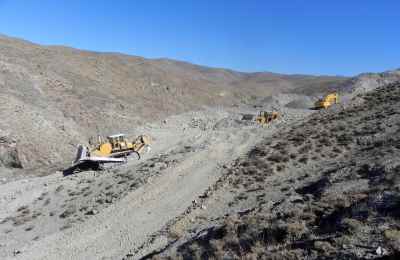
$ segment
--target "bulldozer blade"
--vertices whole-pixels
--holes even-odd
[[[96,170],[100,169],[102,164],[111,163],[125,163],[127,159],[123,158],[102,157],[96,156],[90,156],[86,147],[82,145],[79,145],[77,151],[76,157],[71,166],[63,171],[64,175],[68,175],[73,173],[75,170],[80,169],[89,169]]]
[[[86,147],[82,145],[78,145],[77,153],[74,162],[73,160],[73,164],[77,163],[82,160],[86,158],[87,158],[87,153],[88,151]]]

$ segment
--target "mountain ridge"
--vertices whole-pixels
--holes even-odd
[[[336,88],[348,81],[346,77],[286,75],[267,72],[246,73],[218,68],[211,68],[189,63],[167,59],[147,59],[136,56],[85,51],[67,47],[51,47],[34,44],[24,40],[2,36],[0,40],[0,97],[8,101],[0,106],[0,129],[4,132],[9,132],[11,139],[16,140],[21,163],[24,169],[44,165],[52,165],[71,160],[77,143],[85,143],[91,135],[125,132],[129,134],[135,134],[135,126],[162,119],[168,116],[200,109],[206,106],[218,106],[229,107],[248,102],[256,98],[262,98],[280,93],[292,93],[312,95],[325,93],[331,88]]]

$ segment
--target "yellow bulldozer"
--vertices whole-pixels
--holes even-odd
[[[339,102],[339,98],[337,93],[333,93],[329,94],[320,99],[315,102],[315,109],[326,109],[333,105],[333,104],[337,104]]]
[[[263,126],[268,124],[272,122],[274,120],[278,119],[279,115],[279,113],[274,111],[272,112],[264,111],[260,111],[257,117],[256,118],[256,122]]]
[[[95,143],[93,139],[89,140],[89,147],[82,145],[78,145],[76,157],[71,166],[64,170],[64,175],[72,174],[76,169],[83,170],[90,169],[94,170],[101,169],[103,164],[118,163],[125,163],[128,155],[135,154],[139,160],[145,148],[150,146],[151,138],[147,135],[141,135],[131,142],[127,141],[124,134],[116,134],[103,139],[100,135]]]
[[[97,143],[90,142],[91,148],[90,153],[95,156],[110,157],[121,157],[129,155],[133,153],[140,155],[145,146],[151,143],[150,137],[146,135],[142,135],[138,137],[132,142],[127,141],[124,134],[117,134],[109,136],[105,139],[100,136],[98,138]]]

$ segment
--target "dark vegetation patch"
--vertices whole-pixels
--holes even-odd
[[[301,188],[297,189],[296,188],[296,192],[302,195],[310,194],[311,195],[315,196],[316,198],[320,198],[322,193],[326,189],[329,184],[330,186],[330,182],[328,177],[322,177],[322,178],[314,182],[312,182]]]

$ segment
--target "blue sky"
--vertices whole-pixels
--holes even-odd
[[[64,45],[90,50],[119,52],[151,58],[166,57],[216,67],[223,67],[243,71],[269,71],[283,73],[346,75],[353,75],[363,72],[376,72],[400,67],[400,0],[337,0],[333,1],[311,0],[283,0],[279,1],[259,0],[197,0],[156,0],[139,1],[131,0],[110,1],[100,0],[93,1],[63,0],[0,0],[0,33],[26,39],[38,43]]]

